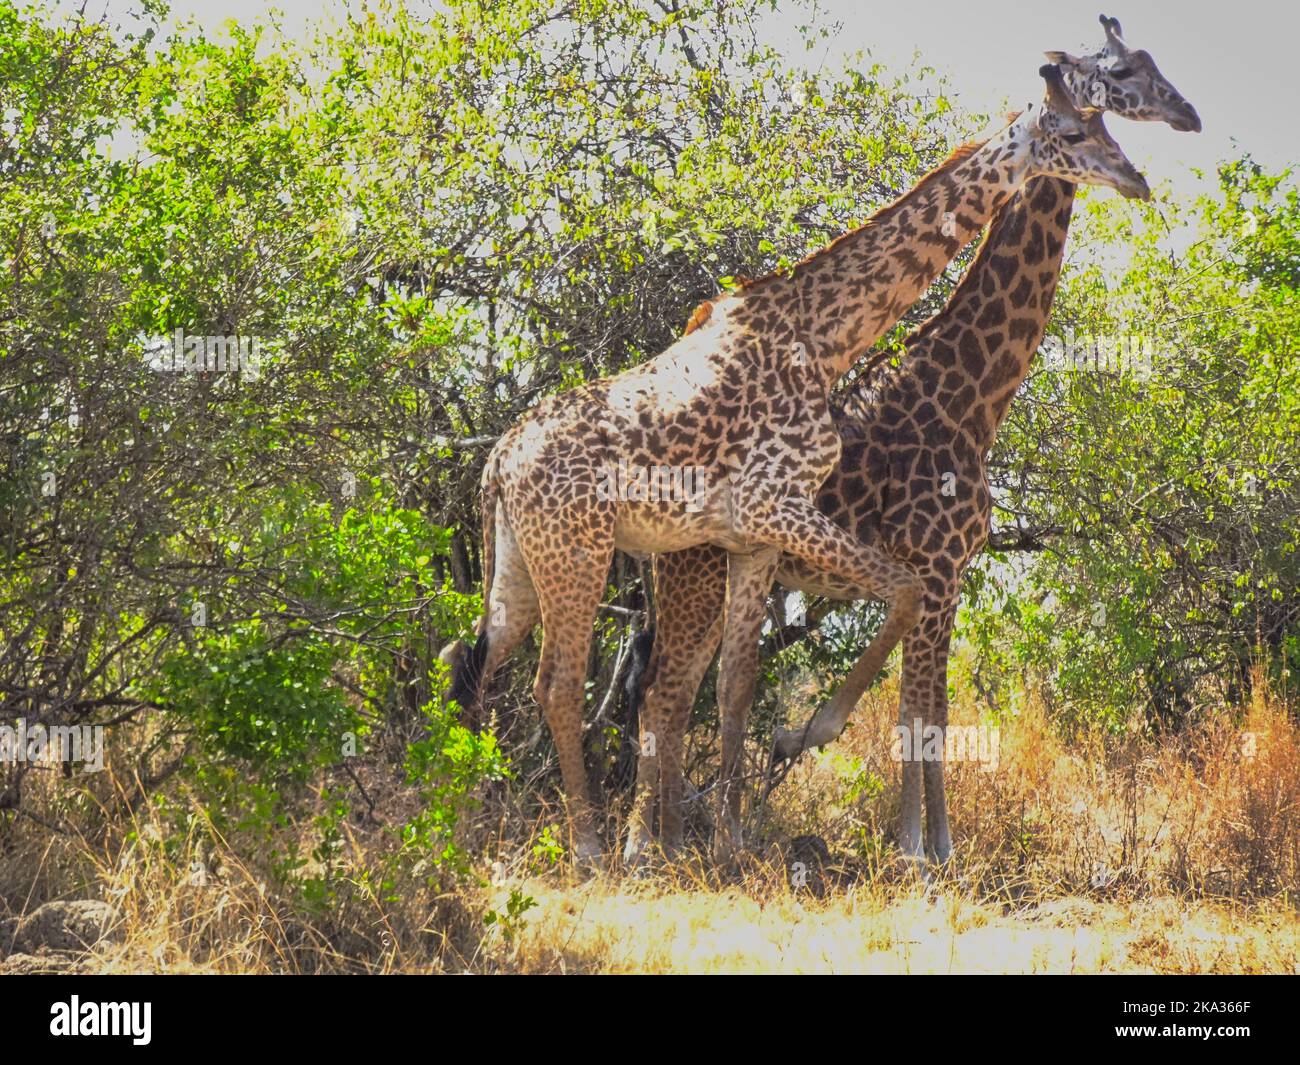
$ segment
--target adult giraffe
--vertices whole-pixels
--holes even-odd
[[[614,549],[650,554],[714,543],[730,552],[723,637],[723,802],[725,847],[739,842],[739,790],[734,785],[757,664],[758,639],[775,568],[782,551],[865,589],[890,605],[877,640],[891,647],[914,625],[923,588],[915,572],[830,522],[814,505],[815,494],[840,458],[840,439],[829,410],[829,390],[861,353],[894,324],[954,256],[1028,179],[1045,175],[1105,185],[1145,199],[1148,185],[1106,131],[1098,113],[1077,111],[1055,66],[1042,67],[1048,94],[989,140],[963,147],[894,204],[783,275],[771,275],[718,298],[695,321],[695,328],[656,358],[620,375],[549,397],[501,437],[487,459],[482,481],[486,607],[474,649],[446,655],[456,661],[451,696],[466,709],[476,701],[482,681],[540,619],[545,633],[534,690],[556,742],[578,861],[599,861],[601,846],[587,789],[581,738],[583,692],[594,620]],[[669,500],[626,497],[614,470],[690,470],[696,490]]]
[[[997,216],[975,261],[942,311],[911,335],[902,364],[863,377],[838,406],[834,419],[842,441],[842,460],[820,490],[816,505],[834,524],[920,572],[925,583],[920,624],[905,637],[900,721],[947,727],[947,654],[964,568],[988,538],[990,505],[985,464],[994,436],[1041,343],[1059,272],[1076,188],[1069,181],[1042,176],[1029,183]],[[693,698],[717,648],[728,563],[725,551],[704,546],[655,558],[656,618],[653,653],[643,679],[642,732],[655,734],[655,743],[643,743],[625,858],[635,862],[649,841],[656,797],[663,843],[669,849],[681,845],[682,746]],[[1200,131],[1198,114],[1162,75],[1148,53],[1125,46],[1118,21],[1102,16],[1107,42],[1095,55],[1080,58],[1051,51],[1075,100],[1095,102],[1131,119],[1164,121],[1179,131]],[[921,792],[924,779],[929,848],[937,861],[947,860],[951,847],[941,761],[904,761],[899,845],[906,858],[921,861]],[[835,739],[891,649],[875,639],[838,690],[801,730],[778,730],[775,755],[783,761]],[[789,554],[781,559],[776,579],[784,588],[841,600],[873,598],[869,590]]]

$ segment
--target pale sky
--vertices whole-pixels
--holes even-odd
[[[821,0],[824,11],[845,26],[835,46],[845,54],[864,47],[888,66],[899,65],[919,50],[924,62],[949,75],[955,98],[967,109],[997,113],[1005,102],[1014,109],[1042,97],[1042,82],[1036,73],[1046,49],[1084,54],[1099,49],[1104,39],[1099,13],[1120,19],[1128,46],[1148,50],[1165,76],[1198,111],[1204,126],[1202,133],[1178,133],[1159,123],[1136,123],[1107,115],[1107,127],[1154,185],[1167,178],[1180,190],[1193,188],[1188,165],[1210,170],[1218,160],[1248,151],[1271,169],[1300,163],[1300,104],[1294,84],[1300,60],[1300,4],[1295,0],[1095,0],[919,0],[888,4],[873,0]]]
[[[1191,165],[1212,171],[1215,161],[1247,151],[1274,170],[1300,161],[1300,132],[1295,85],[1300,41],[1300,4],[1293,0],[1127,0],[1112,8],[1112,0],[903,0],[820,0],[827,19],[844,24],[826,52],[788,54],[802,62],[837,61],[863,48],[888,66],[901,69],[915,53],[951,79],[953,96],[963,108],[995,114],[1042,97],[1042,83],[1037,74],[1045,48],[1084,53],[1097,49],[1104,38],[1097,16],[1102,12],[1120,19],[1128,45],[1148,49],[1165,75],[1198,110],[1205,126],[1202,134],[1177,133],[1160,124],[1108,119],[1108,128],[1154,185],[1167,179],[1179,193],[1201,190],[1188,172]],[[173,0],[173,19],[193,18],[206,29],[215,30],[227,19],[254,20],[273,6],[281,11],[286,31],[301,36],[306,25],[336,3],[359,6],[355,0],[278,0]],[[770,27],[773,44],[794,44],[794,23],[806,16],[797,8],[784,18],[778,6]],[[138,7],[129,0],[89,0],[88,13],[104,8],[121,15]],[[77,9],[82,0],[54,0],[55,9]]]

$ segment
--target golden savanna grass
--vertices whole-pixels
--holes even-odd
[[[33,812],[8,825],[0,867],[0,916],[16,916],[54,898],[102,898],[114,907],[112,934],[75,962],[93,971],[244,972],[1161,972],[1300,972],[1300,736],[1288,705],[1257,683],[1250,706],[1213,715],[1182,735],[1061,738],[1032,694],[1000,726],[997,768],[964,761],[949,765],[949,798],[956,851],[952,865],[924,885],[899,869],[888,841],[898,802],[898,767],[890,752],[897,685],[888,681],[867,697],[840,743],[806,757],[765,805],[755,803],[748,820],[753,847],[736,868],[721,870],[697,851],[630,876],[616,870],[584,880],[535,842],[558,815],[494,793],[472,832],[477,874],[456,888],[434,889],[419,869],[385,886],[377,875],[380,854],[392,841],[377,823],[401,824],[413,801],[393,770],[370,764],[362,774],[375,818],[347,826],[342,864],[346,890],[338,902],[316,910],[269,882],[260,843],[220,836],[194,805],[188,839],[164,832],[139,803],[126,815],[111,798],[130,789],[107,773],[96,804],[71,800],[55,779],[41,785]],[[958,701],[954,724],[979,723],[975,705]],[[707,798],[691,816],[703,837]],[[284,829],[310,839],[310,818]]]

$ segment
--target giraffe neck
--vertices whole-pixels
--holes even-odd
[[[1027,137],[1015,121],[994,138],[959,149],[947,162],[924,177],[911,191],[872,217],[869,221],[797,265],[789,276],[773,275],[751,285],[741,298],[754,307],[754,318],[761,323],[776,303],[829,387],[909,309],[945,267],[1022,184],[1027,163]]]
[[[1076,187],[1061,179],[1041,177],[1031,180],[996,218],[977,256],[943,309],[920,327],[907,342],[908,353],[901,365],[881,378],[864,377],[844,406],[847,415],[855,420],[869,418],[873,402],[867,395],[913,386],[917,396],[935,404],[947,422],[960,426],[983,452],[988,450],[1015,394],[1029,372],[1042,340],[1059,276]]]

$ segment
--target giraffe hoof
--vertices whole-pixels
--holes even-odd
[[[575,870],[588,875],[604,873],[605,869],[605,861],[602,847],[598,841],[589,840],[579,842],[575,847],[573,854],[573,863]]]
[[[650,839],[643,839],[630,835],[623,851],[622,861],[626,870],[631,873],[639,872],[645,869],[649,862],[651,843]]]
[[[722,828],[715,835],[712,851],[715,864],[722,866],[730,865],[738,856],[743,846],[741,834],[739,826],[732,828]]]
[[[900,856],[899,860],[902,873],[904,878],[914,880],[924,885],[929,885],[931,881],[931,874],[928,862],[923,852],[913,853],[904,852]]]
[[[772,753],[765,788],[765,797],[781,784],[797,762],[799,756],[804,749],[804,739],[801,731],[779,728],[774,736]]]
[[[797,729],[778,728],[774,734],[773,747],[773,760],[774,766],[793,761],[798,758],[804,749],[803,730]]]

